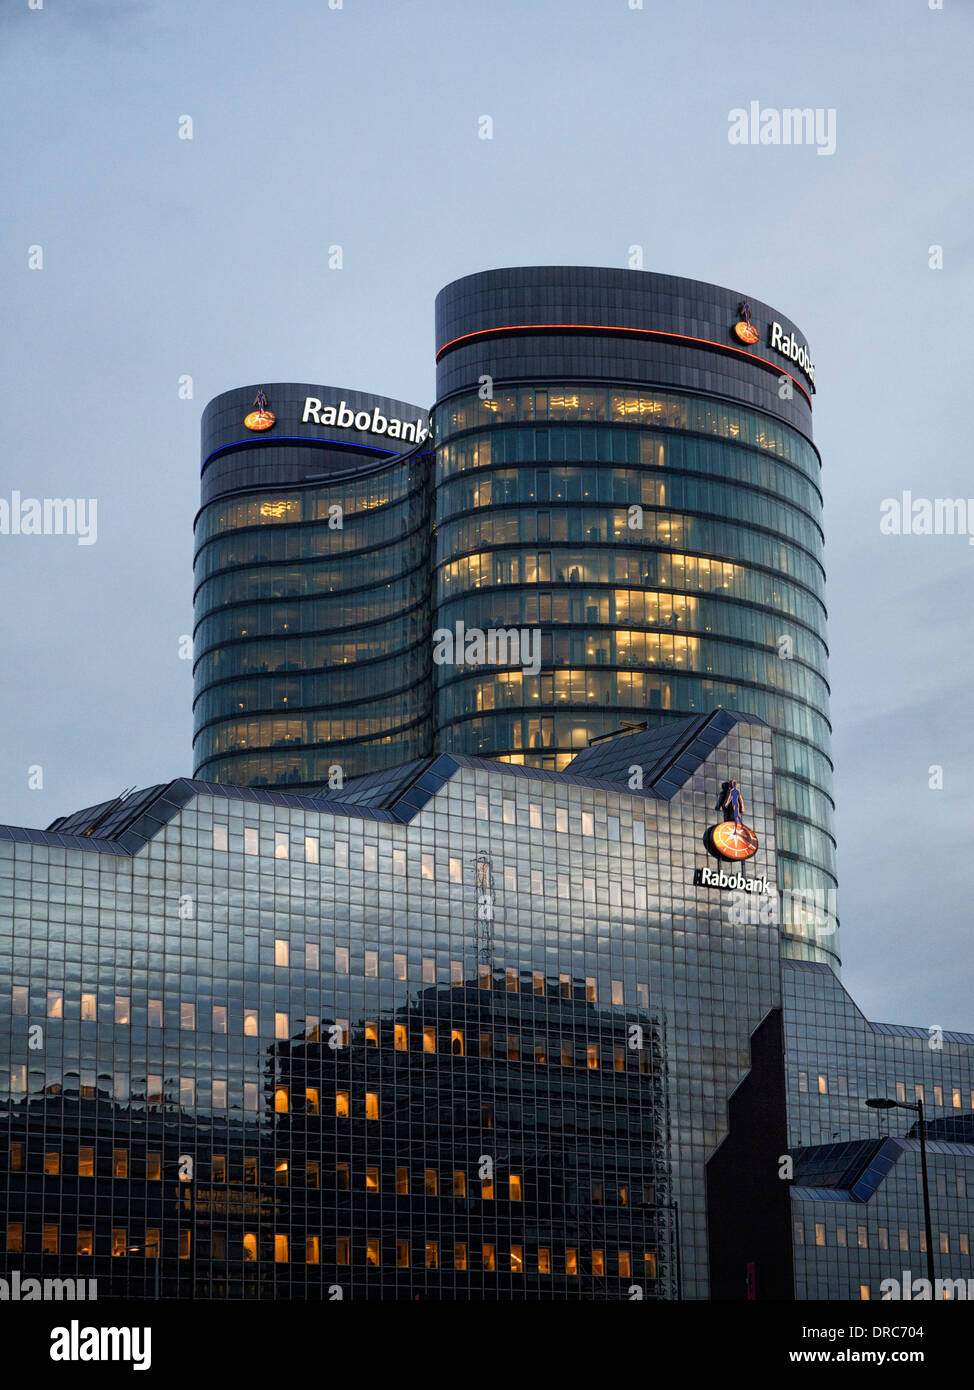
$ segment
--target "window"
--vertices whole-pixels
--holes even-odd
[[[92,993],[81,993],[81,1021],[97,1021],[97,1010],[96,995]],[[149,1001],[149,1016],[148,1020],[149,1026],[161,1026],[161,1001]],[[156,1023],[152,1016],[152,1004],[159,1006],[159,1019]]]
[[[244,1009],[244,1035],[249,1036],[258,1036],[258,1009]]]
[[[547,1055],[546,1044],[543,1039],[536,1039],[534,1045],[534,1060],[537,1065],[544,1065],[547,1063]]]
[[[496,1250],[494,1244],[486,1242],[483,1246],[483,1270],[490,1272],[495,1271],[496,1267]]]
[[[551,1264],[550,1249],[545,1247],[539,1247],[538,1254],[538,1273],[551,1273]]]
[[[346,1162],[338,1162],[336,1165],[336,1185],[338,1190],[342,1191],[346,1191],[350,1190],[350,1165]]]
[[[458,1270],[467,1270],[467,1248],[466,1243],[456,1243],[454,1246],[454,1267]]]
[[[257,1259],[257,1237],[255,1233],[245,1233],[243,1237],[243,1256],[244,1262],[255,1262]]]
[[[320,954],[318,943],[307,942],[305,945],[305,969],[311,971],[319,971]]]
[[[561,1065],[569,1067],[573,1065],[573,1046],[571,1042],[566,1041],[562,1041],[561,1046]]]
[[[494,1186],[492,1178],[483,1178],[481,1181],[481,1200],[492,1200],[494,1195]]]
[[[523,1247],[520,1245],[512,1245],[510,1253],[510,1269],[512,1273],[524,1273],[523,1252]]]
[[[825,1227],[824,1223],[815,1222],[815,1242],[816,1246],[822,1246],[826,1245]]]
[[[127,1178],[129,1174],[128,1169],[128,1150],[123,1148],[117,1148],[113,1150],[113,1177],[118,1178]]]
[[[380,1243],[379,1238],[368,1238],[366,1244],[366,1263],[370,1266],[378,1267],[380,1263]]]
[[[289,855],[289,832],[275,832],[274,841],[274,855],[275,859],[288,859]]]
[[[450,961],[450,980],[451,986],[460,985],[464,984],[462,963],[458,961]]]
[[[307,863],[315,864],[319,864],[319,843],[316,837],[306,836],[304,841],[305,849],[305,859]],[[313,1263],[318,1263],[317,1258]]]
[[[425,1195],[429,1197],[434,1197],[438,1195],[438,1191],[437,1170],[428,1168],[425,1171]]]
[[[126,996],[115,996],[115,1003],[114,1022],[118,1025],[129,1025],[130,1021],[130,997]]]
[[[605,1272],[604,1252],[600,1249],[593,1249],[592,1256],[592,1271],[594,1275],[603,1276]]]
[[[211,1167],[212,1181],[215,1183],[226,1183],[226,1156],[214,1154],[211,1160]]]
[[[630,1252],[625,1250],[620,1250],[618,1254],[618,1272],[620,1277],[631,1277],[631,1265]]]
[[[395,954],[393,958],[393,972],[394,978],[405,980],[407,977],[407,960],[405,954]]]
[[[227,1007],[220,1005],[214,1005],[212,1009],[212,1032],[219,1034],[227,1034]]]
[[[426,958],[422,962],[422,979],[424,983],[435,983],[436,979],[435,960]]]
[[[22,1253],[23,1249],[23,1223],[19,1222],[14,1222],[7,1225],[6,1242],[6,1248],[9,1253]]]
[[[451,883],[462,883],[462,863],[459,858],[449,857],[449,877]]]
[[[818,1090],[819,1094],[827,1094],[828,1092],[826,1075],[820,1073],[817,1078],[818,1082]]]
[[[517,969],[507,966],[505,974],[505,982],[506,992],[514,993],[518,993],[518,978]]]
[[[512,1201],[522,1201],[522,1196],[521,1177],[512,1173],[509,1177],[509,1199]]]
[[[434,857],[432,853],[421,853],[421,879],[430,880],[434,879]]]
[[[193,1078],[185,1077],[179,1077],[179,1084],[180,1106],[192,1107],[195,1103],[195,1084]]]
[[[350,1107],[349,1092],[346,1090],[337,1090],[335,1100],[335,1112],[337,1117],[348,1117],[350,1114]]]
[[[478,987],[483,990],[490,990],[492,987],[492,983],[490,966],[485,964],[478,964]]]
[[[256,827],[245,827],[244,832],[244,850],[246,855],[257,855],[259,851],[258,838],[258,832]]]
[[[439,1269],[439,1243],[436,1241],[427,1241],[425,1245],[425,1265],[427,1269]]]
[[[335,973],[340,974],[349,974],[349,951],[347,947],[335,947]]]
[[[625,1048],[621,1045],[615,1045],[613,1051],[613,1063],[615,1071],[625,1071]]]
[[[397,1195],[408,1195],[409,1191],[409,1171],[407,1167],[403,1166],[396,1167],[396,1191]]]
[[[314,1087],[307,1087],[305,1092],[306,1108],[306,1113],[317,1116],[320,1112],[320,1093],[318,1088]]]
[[[187,1030],[195,1030],[196,1022],[196,1015],[195,1006],[192,1002],[182,1001],[180,1004],[180,1028]]]
[[[623,1005],[623,983],[619,980],[613,980],[611,986],[611,1001],[613,1005]]]
[[[586,1051],[587,1069],[597,1069],[599,1064],[598,1052],[598,1048],[596,1044],[588,1044]]]
[[[127,1233],[125,1228],[113,1227],[111,1231],[111,1253],[112,1257],[125,1257],[127,1254]]]
[[[77,1235],[77,1251],[78,1255],[93,1256],[93,1231],[89,1228],[79,1228]]]
[[[545,978],[543,972],[534,971],[532,977],[532,989],[534,994],[540,996],[544,996],[545,992]]]
[[[378,1166],[371,1165],[366,1167],[365,1176],[365,1184],[367,1192],[378,1192],[380,1187],[379,1172]]]
[[[60,1155],[59,1151],[46,1151],[44,1157],[44,1174],[57,1175],[60,1170]]]
[[[146,1156],[146,1174],[147,1180],[155,1181],[161,1180],[162,1172],[161,1152],[148,1152]]]
[[[14,986],[12,989],[12,1011],[14,1015],[27,1015],[29,1008],[29,991],[27,986]],[[83,995],[82,1000],[94,997],[89,995]],[[84,1011],[81,1016],[84,1017]]]
[[[363,855],[363,864],[365,871],[372,872],[377,871],[378,862],[377,845],[368,844],[364,846]]]
[[[462,1030],[454,1029],[451,1032],[451,1054],[457,1056],[464,1056],[464,1042]]]
[[[424,1027],[423,1032],[423,1051],[427,1053],[434,1053],[436,1050],[436,1031],[435,1027]]]
[[[258,1107],[258,1089],[256,1083],[245,1082],[243,1088],[243,1101],[244,1109],[250,1111],[256,1111]]]
[[[392,860],[393,874],[399,876],[405,876],[406,872],[406,854],[404,849],[393,849],[392,856]]]
[[[508,1035],[507,1045],[508,1057],[508,1061],[518,1061],[520,1057],[519,1043],[519,1039],[517,1035]]]
[[[275,1233],[274,1240],[274,1257],[275,1263],[287,1263],[289,1259],[288,1244],[288,1238],[287,1234],[281,1233]]]
[[[212,1083],[212,1109],[227,1109],[227,1083],[225,1079],[214,1079]]]
[[[453,1196],[461,1198],[466,1197],[466,1178],[465,1173],[461,1170],[455,1170],[453,1173]]]
[[[280,1040],[287,1040],[289,1033],[289,1018],[287,1013],[278,1011],[274,1014],[275,1022],[275,1039]]]
[[[336,841],[334,845],[334,862],[336,867],[347,868],[348,864],[348,844],[344,841]]]
[[[378,976],[378,952],[374,950],[366,950],[364,954],[365,960],[364,972],[366,977],[371,977],[373,978]]]
[[[320,1263],[320,1237],[317,1235],[308,1235],[305,1239],[305,1263],[316,1265]],[[315,841],[315,845],[317,848],[317,842]]]
[[[578,1267],[577,1250],[573,1248],[566,1248],[566,1273],[570,1275],[576,1275],[578,1272]]]
[[[289,1184],[289,1166],[288,1161],[283,1159],[277,1161],[275,1165],[275,1185],[279,1187],[287,1187]]]
[[[563,833],[567,833],[568,829],[568,812],[566,807],[556,807],[555,816],[556,814],[556,832]]]
[[[583,811],[581,814],[581,830],[583,836],[594,836],[594,816],[592,812]]]
[[[365,1099],[365,1113],[367,1119],[379,1119],[379,1099],[377,1093],[367,1092]]]
[[[486,795],[477,794],[475,800],[475,813],[478,820],[487,821],[489,817],[488,806],[488,799]]]
[[[288,941],[283,939],[275,939],[274,944],[274,966],[287,967],[289,962]]]
[[[407,1029],[405,1024],[398,1023],[394,1025],[394,1046],[396,1051],[403,1051],[407,1050],[408,1042]]]
[[[570,999],[572,996],[572,983],[569,974],[559,974],[559,993],[560,997]]]
[[[51,991],[49,990],[47,994],[47,1017],[52,1018],[63,1018],[63,993],[60,991]],[[127,1019],[121,1021],[127,1022]]]
[[[89,1177],[94,1176],[94,1146],[80,1146],[79,1151],[78,1170],[79,1176],[84,1176]]]
[[[397,1239],[396,1244],[396,1265],[400,1268],[408,1268],[410,1261],[410,1247],[408,1239]]]
[[[308,1188],[317,1189],[320,1187],[320,1162],[317,1160],[309,1160],[306,1162],[305,1175],[305,1183]]]
[[[349,1265],[350,1261],[350,1238],[346,1237],[338,1237],[336,1240],[336,1265]]]
[[[530,828],[538,829],[542,829],[542,810],[540,804],[534,803],[529,803],[529,822]]]
[[[492,1054],[491,1034],[482,1032],[480,1035],[479,1053],[481,1058],[490,1058]]]
[[[857,1244],[859,1248],[868,1248],[868,1234],[866,1225],[857,1225]]]
[[[531,869],[531,894],[542,896],[544,893],[544,882],[543,871],[538,869]]]

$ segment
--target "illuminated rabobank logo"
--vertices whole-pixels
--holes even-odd
[[[793,333],[787,336],[779,323],[772,321],[769,331],[769,346],[791,360],[806,376],[815,390],[815,369],[806,345],[800,344]]]
[[[429,431],[427,421],[403,421],[395,417],[385,418],[378,409],[354,411],[343,400],[337,405],[323,405],[320,399],[309,397],[305,400],[302,422],[355,430],[418,443],[426,439]]]

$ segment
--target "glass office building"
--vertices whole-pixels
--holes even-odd
[[[940,1275],[961,1276],[971,1225],[966,1179],[974,1105],[974,1037],[946,1034],[939,1052],[918,1031],[866,1024],[826,966],[783,961],[776,918],[773,732],[759,721],[721,711],[598,744],[562,772],[441,753],[307,795],[178,780],[61,818],[45,831],[0,826],[0,1276],[8,1281],[73,1279],[102,1298],[551,1300],[862,1296],[860,1285],[920,1268],[915,1140],[860,1104],[864,1096],[925,1093],[934,1125],[935,1226]],[[707,835],[731,777],[746,790],[759,847],[721,883]],[[643,769],[642,790],[629,789],[627,768]],[[792,1154],[793,1180],[781,1181],[781,1155]],[[851,1145],[843,1163],[822,1142]]]
[[[428,752],[431,734],[428,581],[428,497],[425,411],[402,402],[337,388],[290,383],[240,388],[220,394],[205,408],[202,425],[202,506],[196,520],[194,573],[195,765],[197,776],[220,783],[306,787],[399,763]]]
[[[810,934],[798,913],[781,923],[788,953],[837,963],[833,813],[823,556],[821,462],[812,440],[814,369],[798,328],[772,307],[731,290],[689,279],[622,269],[527,267],[472,274],[445,287],[436,300],[434,629],[541,629],[541,670],[441,664],[436,671],[436,746],[552,769],[562,769],[592,739],[631,721],[657,725],[721,705],[760,717],[775,730],[780,888],[812,895],[829,930]]]

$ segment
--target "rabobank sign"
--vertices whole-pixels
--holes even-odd
[[[385,418],[378,409],[354,411],[342,399],[337,407],[333,404],[323,405],[319,399],[308,396],[305,400],[302,422],[355,430],[383,436],[388,438],[420,443],[427,438],[429,423],[423,420],[403,421],[395,417]]]
[[[786,336],[783,327],[774,320],[769,327],[769,346],[791,360],[806,375],[814,391],[815,387],[815,369],[806,345],[799,343],[793,332]]]

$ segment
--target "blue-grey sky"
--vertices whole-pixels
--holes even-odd
[[[824,462],[844,981],[872,1019],[974,1030],[970,889],[974,747],[971,716],[973,547],[965,535],[880,535],[883,498],[971,496],[968,323],[972,314],[970,149],[974,15],[965,0],[816,0],[648,0],[637,10],[626,0],[342,0],[204,0],[5,0],[0,25],[6,141],[0,257],[4,318],[2,496],[97,498],[98,542],[82,547],[70,536],[0,536],[5,681],[0,696],[0,821],[36,826],[122,790],[190,773],[192,672],[177,646],[192,627],[192,522],[198,504],[199,412],[214,393],[252,380],[309,380],[431,403],[434,295],[448,280],[484,268],[536,262],[626,266],[631,245],[642,246],[644,268],[721,283],[774,304],[801,326],[816,360],[815,434]],[[835,154],[804,146],[732,146],[727,113],[755,99],[764,107],[835,108]],[[328,269],[328,247],[343,247],[343,269]],[[493,139],[477,138],[482,115],[493,118]],[[929,789],[931,765],[942,767],[943,789]],[[183,375],[193,378],[193,399],[178,398]],[[43,789],[28,789],[33,766],[43,768]],[[931,246],[942,246],[943,269],[930,269]],[[192,140],[178,138],[182,116],[192,117]]]

